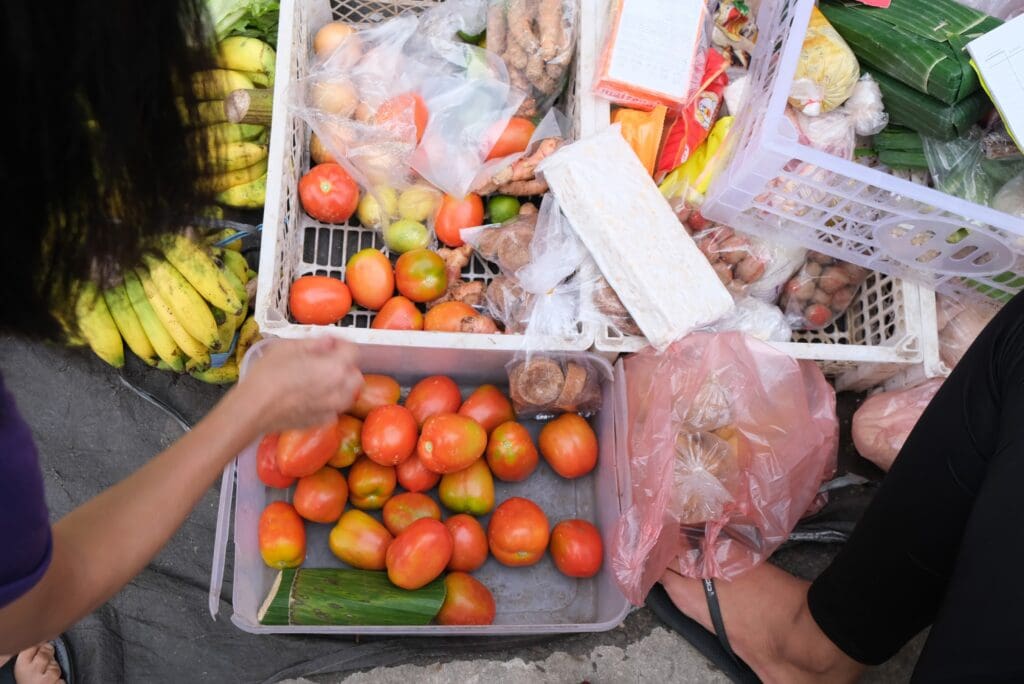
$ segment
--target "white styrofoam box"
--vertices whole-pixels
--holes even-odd
[[[861,266],[924,284],[933,289],[963,296],[1008,296],[1024,289],[1024,267],[1024,220],[801,145],[784,112],[814,0],[762,0],[757,17],[758,41],[752,58],[747,98],[730,135],[732,158],[711,184],[702,213],[710,219],[767,237],[783,234],[809,248]]]
[[[211,615],[219,611],[229,532],[233,528],[232,622],[243,631],[259,634],[267,633],[459,635],[467,636],[605,631],[618,627],[630,608],[613,577],[610,544],[605,544],[604,566],[594,578],[572,579],[559,573],[548,555],[532,567],[506,568],[492,558],[474,575],[492,591],[498,608],[495,623],[487,626],[262,626],[256,617],[277,573],[264,564],[259,552],[257,530],[259,515],[270,501],[290,499],[292,491],[265,488],[256,475],[256,444],[251,445],[226,467],[222,482],[209,599]],[[599,442],[598,464],[592,474],[569,480],[556,475],[544,462],[524,483],[496,483],[496,504],[514,495],[530,498],[544,510],[551,523],[578,517],[592,521],[608,540],[620,516],[631,503],[626,444],[625,384],[620,365],[602,381],[602,409],[591,420]],[[359,363],[363,371],[393,375],[405,389],[422,377],[438,374],[451,376],[467,396],[471,389],[488,382],[508,390],[505,364],[513,358],[513,351],[430,349],[375,345],[363,348]],[[343,567],[328,549],[329,525],[307,523],[307,567]],[[253,347],[246,356],[241,371],[243,377],[250,366],[274,340],[267,340]],[[523,422],[535,435],[540,425],[534,421]]]
[[[301,275],[316,274],[342,278],[348,258],[360,249],[372,247],[388,253],[379,232],[360,226],[354,216],[345,226],[316,222],[301,209],[297,194],[297,181],[309,167],[309,125],[289,111],[287,96],[290,84],[307,73],[312,57],[311,40],[317,28],[332,20],[342,20],[355,25],[371,25],[408,11],[422,10],[437,4],[432,0],[282,0],[270,152],[255,316],[262,332],[282,337],[302,337],[317,334],[332,334],[360,343],[467,349],[520,349],[523,345],[523,335],[494,335],[376,330],[369,328],[375,313],[356,306],[337,326],[311,326],[294,323],[288,314],[288,294],[291,282]],[[581,0],[579,53],[575,69],[594,62],[595,39],[581,39],[595,34],[596,0]],[[573,72],[563,103],[574,137],[593,120],[593,110],[578,107],[577,83],[589,83]],[[580,323],[574,335],[540,341],[535,346],[549,350],[585,350],[591,346],[595,332],[589,324]],[[499,271],[475,255],[463,272],[464,279],[490,281]]]

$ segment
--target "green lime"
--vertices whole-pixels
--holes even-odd
[[[520,209],[520,203],[518,199],[514,197],[505,195],[494,195],[488,201],[488,211],[491,223],[503,223],[517,216]]]
[[[378,228],[389,218],[395,216],[398,212],[398,195],[394,189],[386,186],[379,186],[371,192],[366,192],[358,203],[357,216],[363,227]]]
[[[385,243],[390,251],[401,254],[413,250],[427,247],[430,241],[430,232],[424,224],[410,219],[400,219],[393,222],[383,230],[383,235]]]

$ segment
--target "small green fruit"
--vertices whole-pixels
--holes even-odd
[[[401,254],[416,249],[426,248],[430,241],[430,232],[423,223],[407,219],[398,219],[384,229],[383,234],[385,243],[390,251]]]
[[[420,222],[426,222],[435,212],[439,202],[440,194],[432,188],[422,185],[414,185],[401,193],[398,199],[398,214],[400,218]]]
[[[516,217],[519,213],[520,209],[520,203],[518,199],[514,197],[505,195],[494,195],[488,201],[488,212],[491,223],[502,223]]]
[[[379,228],[390,218],[396,216],[398,211],[398,196],[394,189],[384,186],[379,186],[371,192],[366,192],[359,202],[356,215],[363,226],[373,228]]]

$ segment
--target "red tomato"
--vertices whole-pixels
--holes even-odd
[[[271,502],[262,512],[258,524],[258,541],[261,555],[265,563],[272,568],[280,569],[299,567],[305,558],[306,548],[306,537],[304,523],[291,504],[281,501]]]
[[[576,478],[591,472],[596,465],[598,456],[598,445],[596,435],[586,420],[576,414],[564,414],[543,426],[538,439],[541,454],[556,473],[565,478]]]
[[[431,518],[421,518],[409,525],[387,549],[386,562],[389,580],[398,587],[410,590],[421,588],[435,579],[443,572],[451,557],[452,551],[452,539],[445,525],[439,521]]]
[[[348,475],[349,496],[351,505],[357,508],[365,510],[379,510],[392,495],[396,487],[397,479],[394,467],[381,465],[364,456],[357,459],[350,469]]]
[[[445,522],[453,541],[453,548],[452,557],[446,569],[453,571],[472,572],[483,566],[488,556],[488,544],[486,534],[480,522],[473,516],[466,514],[458,514],[448,518]]]
[[[443,475],[439,486],[438,495],[442,503],[450,510],[457,513],[467,513],[479,516],[485,515],[493,509],[495,499],[493,478],[484,459],[478,459],[469,466],[461,470]]]
[[[401,254],[395,265],[395,281],[399,292],[413,302],[425,303],[441,297],[446,291],[448,284],[445,262],[437,253],[426,249],[417,249]]]
[[[412,301],[402,296],[395,296],[388,300],[377,313],[371,325],[372,329],[403,330],[407,331],[414,330],[423,330],[424,318],[423,314]]]
[[[312,474],[324,466],[336,454],[340,441],[340,435],[337,429],[337,421],[332,421],[326,424],[310,428],[283,431],[278,442],[277,459],[278,470],[283,476],[304,477]]]
[[[342,166],[336,163],[329,162],[316,165],[299,180],[298,187],[299,196],[303,208],[313,219],[328,223],[345,223],[357,208],[359,200],[359,188]]]
[[[417,421],[407,407],[396,405],[374,407],[368,415],[363,426],[362,435],[363,450],[370,459],[383,466],[394,466],[404,461],[412,455],[416,447],[418,432]]]
[[[258,446],[257,457],[257,475],[260,481],[268,487],[284,489],[288,488],[295,482],[295,478],[282,475],[277,466],[277,454],[279,435],[277,433],[265,435]]]
[[[489,433],[501,424],[515,420],[515,414],[510,401],[495,385],[484,385],[477,388],[465,401],[457,413],[475,420]]]
[[[350,309],[352,301],[348,286],[339,280],[327,276],[305,275],[293,282],[289,294],[289,307],[292,315],[296,322],[303,324],[328,325],[335,323],[344,317]]]
[[[486,454],[487,463],[495,476],[500,480],[508,482],[517,482],[526,479],[537,467],[539,456],[528,431],[521,424],[511,421],[499,426],[491,433]]]
[[[428,331],[449,332],[461,332],[491,334],[498,333],[497,327],[492,319],[478,312],[466,303],[458,301],[447,301],[430,308],[424,318],[424,330]]]
[[[385,503],[382,514],[384,524],[393,535],[398,535],[416,520],[423,518],[441,519],[441,510],[437,503],[427,495],[420,493],[406,492],[394,496]]]
[[[600,533],[594,525],[584,520],[575,519],[559,522],[551,532],[550,552],[557,569],[569,577],[582,578],[592,577],[600,570],[603,560],[603,546]]]
[[[461,393],[456,383],[450,378],[446,376],[430,376],[418,382],[411,390],[405,402],[405,406],[410,410],[420,426],[431,416],[447,413],[456,413],[461,405]]]
[[[513,497],[500,504],[491,516],[488,527],[488,538],[490,551],[498,561],[505,565],[514,567],[533,565],[541,559],[549,542],[549,524],[546,516],[536,504],[525,498]]]
[[[441,475],[428,470],[416,454],[396,466],[397,479],[399,484],[408,491],[415,492],[423,492],[431,489],[438,484]]]
[[[513,117],[493,144],[486,158],[488,160],[500,158],[513,154],[525,151],[534,132],[535,126],[531,120],[520,117]]]
[[[391,98],[383,103],[378,109],[375,116],[375,124],[389,126],[403,134],[407,126],[411,133],[411,128],[415,125],[416,143],[420,143],[429,118],[429,111],[422,97],[416,93],[406,93]]]
[[[386,566],[385,562],[387,549],[394,539],[384,525],[369,515],[359,510],[350,509],[342,514],[335,527],[331,530],[328,541],[332,553],[342,561],[355,568],[366,570],[383,570]]]
[[[444,414],[429,418],[424,424],[417,447],[417,454],[425,467],[434,472],[443,474],[450,473],[465,469],[480,457],[486,448],[486,433],[480,425],[471,419],[457,414]]]
[[[339,446],[334,456],[329,460],[327,465],[337,468],[349,467],[355,461],[357,457],[363,454],[361,443],[361,437],[363,422],[352,416],[344,414],[338,417],[337,427],[340,438]]]
[[[496,612],[496,605],[493,596],[487,587],[470,575],[463,572],[452,572],[445,577],[446,594],[441,608],[436,617],[438,624],[445,625],[488,625],[493,623]]]
[[[323,523],[333,523],[337,521],[344,509],[348,494],[348,487],[344,476],[334,468],[324,467],[313,474],[299,479],[293,497],[293,505],[300,516],[312,522]]]
[[[479,195],[471,193],[460,199],[445,194],[434,218],[435,223],[434,228],[439,240],[450,247],[458,247],[464,244],[459,232],[464,228],[480,226],[483,222],[484,212],[483,202]]]
[[[364,384],[354,404],[350,409],[350,413],[360,419],[365,419],[371,410],[378,406],[397,404],[401,393],[401,388],[397,381],[388,376],[367,373],[364,377]]]
[[[389,259],[376,249],[366,248],[353,255],[346,265],[345,278],[354,301],[362,307],[373,310],[379,309],[392,297],[395,287],[394,273]]]

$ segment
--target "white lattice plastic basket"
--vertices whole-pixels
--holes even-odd
[[[748,97],[733,129],[733,153],[728,166],[714,179],[702,212],[706,217],[769,237],[782,233],[812,249],[900,278],[911,279],[941,291],[968,296],[995,295],[1009,296],[1024,287],[1024,256],[1024,220],[924,187],[799,144],[784,111],[814,0],[762,0],[757,18],[759,35],[750,73]]]
[[[312,57],[311,40],[317,29],[331,20],[342,20],[355,25],[370,25],[406,12],[422,10],[435,4],[434,0],[282,0],[278,52],[266,204],[255,315],[262,332],[282,337],[301,337],[316,334],[335,334],[360,343],[441,348],[478,349],[519,349],[523,344],[523,335],[492,335],[376,330],[370,328],[374,312],[355,307],[337,326],[307,326],[294,323],[288,315],[288,291],[293,279],[310,273],[341,278],[350,255],[369,246],[388,253],[378,232],[360,226],[354,217],[347,225],[321,224],[302,212],[297,195],[297,181],[309,167],[309,126],[290,112],[287,103],[288,85],[305,74]],[[572,124],[571,133],[574,137],[584,126],[592,126],[593,111],[578,108],[576,82],[584,82],[574,73],[564,100],[564,110]],[[593,344],[594,329],[580,323],[575,335],[564,338],[549,338],[538,344],[549,350],[585,350]],[[595,0],[581,0],[580,33],[591,38],[578,43],[591,51],[594,47]],[[489,281],[497,274],[497,268],[475,256],[462,273],[465,279]],[[593,54],[578,54],[577,66],[593,62]]]

